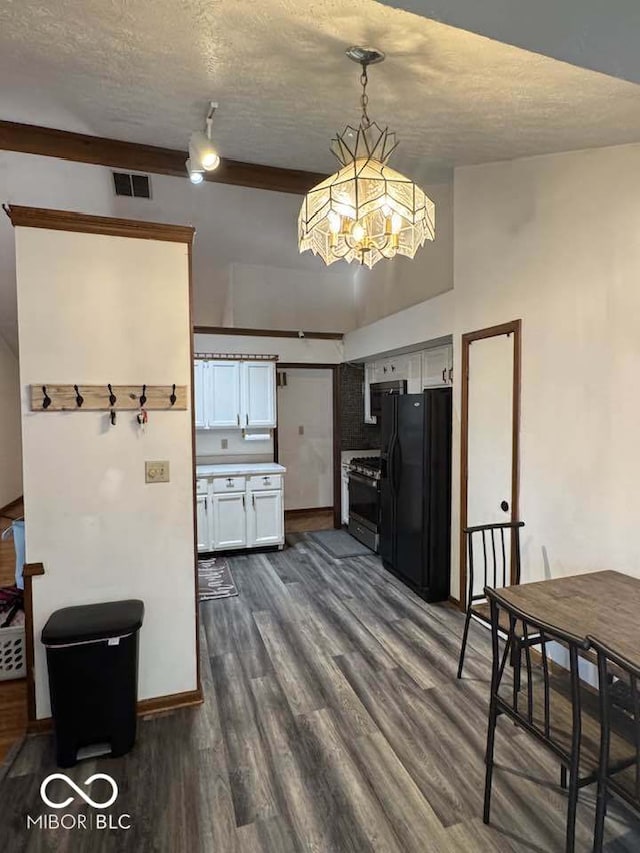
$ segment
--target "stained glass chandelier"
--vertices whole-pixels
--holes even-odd
[[[385,54],[374,48],[350,47],[346,54],[361,65],[361,99],[362,116],[358,128],[348,126],[332,140],[331,149],[341,164],[341,169],[311,189],[303,201],[298,219],[300,252],[310,250],[321,257],[327,265],[339,260],[356,261],[370,268],[382,259],[390,259],[400,254],[413,258],[424,242],[435,238],[435,206],[425,193],[408,178],[388,166],[387,161],[397,146],[395,133],[382,129],[368,117],[367,66],[383,61]]]

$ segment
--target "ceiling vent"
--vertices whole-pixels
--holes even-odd
[[[116,196],[123,196],[145,198],[150,199],[150,181],[147,175],[125,173],[121,172],[113,172],[115,192]]]

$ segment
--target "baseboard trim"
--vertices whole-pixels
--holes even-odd
[[[451,595],[448,598],[448,602],[453,606],[458,609],[462,609],[460,603],[459,599],[456,598]]]
[[[11,518],[10,516],[6,515],[9,511],[13,509],[23,502],[23,497],[22,495],[0,508],[0,517]]]
[[[285,510],[285,518],[295,517],[302,515],[310,515],[323,514],[333,511],[333,506],[327,506],[323,507],[319,507],[296,509],[291,509]]]
[[[138,701],[137,706],[137,717],[148,717],[174,710],[191,707],[196,707],[204,703],[204,699],[201,689],[166,695]],[[39,734],[51,732],[54,720],[50,717],[30,721],[27,726],[27,734]]]

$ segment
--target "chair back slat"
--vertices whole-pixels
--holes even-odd
[[[634,807],[640,810],[640,667],[618,655],[615,651],[594,637],[589,639],[598,656],[600,711],[602,726],[599,777],[598,803],[596,821],[594,850],[602,847],[606,791],[611,790]]]
[[[511,584],[511,566],[513,562],[514,576],[519,584],[520,572],[520,529],[524,526],[524,522],[516,521],[475,526],[466,528],[465,533],[467,542],[468,566],[467,603],[485,599],[483,591],[485,587],[502,588]],[[498,533],[501,538],[497,541]]]
[[[579,650],[588,648],[588,643],[582,638],[574,637],[529,617],[511,605],[500,595],[500,590],[487,587],[485,592],[491,607],[494,656],[492,668],[492,693],[498,701],[502,711],[549,746],[568,764],[573,753],[579,749],[581,734],[581,702],[578,664]],[[569,668],[565,677],[553,676],[553,688],[548,645],[558,643],[569,650]],[[504,635],[507,623],[509,627],[506,640],[507,648],[515,657],[513,664],[513,689],[504,682],[508,671],[502,664],[507,653],[499,656],[498,641],[500,634]],[[532,648],[536,646],[535,660]],[[518,683],[521,674],[523,684]],[[517,680],[519,689],[514,689]]]

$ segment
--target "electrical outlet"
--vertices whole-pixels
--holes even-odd
[[[224,438],[222,438],[221,441],[221,449],[225,450],[228,449],[228,439]]]
[[[145,461],[145,483],[166,483],[170,481],[170,466],[169,461]]]

